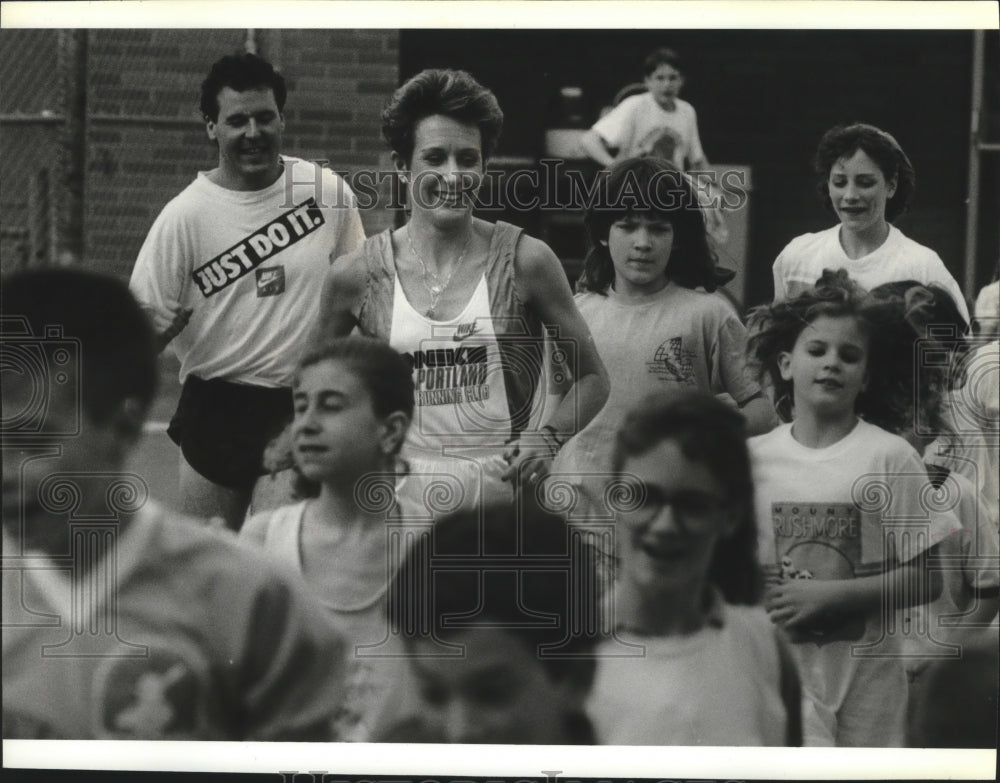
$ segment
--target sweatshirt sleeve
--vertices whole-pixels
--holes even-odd
[[[785,288],[784,273],[784,250],[779,255],[772,266],[773,286],[773,302],[780,302],[787,299],[787,293]]]
[[[703,160],[706,156],[702,147],[699,131],[697,117],[697,113],[692,105],[690,120],[690,146],[687,163],[689,166],[695,162]]]
[[[932,252],[928,260],[927,283],[939,285],[944,288],[954,300],[966,323],[970,323],[970,316],[966,300],[958,284],[938,255]]]

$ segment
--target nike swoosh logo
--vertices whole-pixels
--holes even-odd
[[[473,323],[471,327],[460,325],[457,330],[452,336],[452,340],[456,342],[460,342],[472,336],[479,334],[478,324]]]

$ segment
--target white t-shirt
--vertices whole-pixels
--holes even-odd
[[[762,608],[727,605],[718,595],[707,625],[696,633],[680,636],[642,636],[619,630],[615,639],[602,642],[597,651],[598,667],[587,708],[601,744],[634,745],[780,746],[786,744],[787,716],[781,693],[781,672],[775,630]],[[626,645],[633,645],[634,656],[626,655]]]
[[[339,176],[308,161],[283,156],[284,173],[264,190],[246,192],[230,190],[212,183],[204,172],[166,205],[154,223],[140,251],[130,282],[131,291],[153,318],[156,331],[163,332],[173,319],[170,307],[193,308],[189,323],[170,343],[180,362],[180,382],[192,373],[204,379],[217,378],[263,386],[290,386],[304,340],[318,319],[322,284],[332,260],[359,247],[365,236],[352,191]]]
[[[346,695],[333,721],[336,738],[342,741],[371,741],[401,716],[408,690],[402,641],[390,633],[385,607],[387,586],[391,578],[389,556],[389,528],[372,530],[341,556],[324,584],[307,583],[312,593],[327,611],[332,624],[346,639]],[[302,527],[306,501],[250,517],[240,532],[240,539],[258,545],[284,570],[305,580],[302,558]]]
[[[925,467],[914,449],[906,441],[860,419],[853,430],[838,442],[825,448],[808,448],[794,439],[790,423],[748,441],[753,460],[759,558],[766,571],[787,580],[797,578],[839,580],[883,573],[885,564],[909,561],[961,528],[951,506],[936,503]],[[801,630],[788,633],[803,679],[803,724],[806,745],[897,746],[903,742],[906,695],[904,666],[899,654],[902,634],[890,632],[881,621],[882,613],[876,612],[868,616],[856,615],[814,631]]]
[[[698,131],[696,111],[689,102],[676,98],[674,111],[667,111],[660,107],[649,92],[626,98],[592,127],[610,147],[619,148],[618,159],[641,155],[654,154],[672,161],[677,168],[684,172],[691,163],[705,158]]]
[[[993,340],[978,347],[967,360],[964,385],[951,391],[946,400],[946,408],[956,435],[949,437],[950,441],[960,444],[960,449],[974,464],[975,476],[970,476],[979,486],[988,505],[989,514],[995,525],[1000,525],[1000,342]],[[953,469],[962,470],[962,466],[949,465]]]
[[[587,426],[564,445],[552,466],[552,473],[564,475],[584,490],[589,501],[599,503],[610,474],[611,447],[625,415],[648,395],[666,389],[695,389],[715,394],[727,393],[741,405],[761,390],[745,368],[746,330],[731,306],[719,294],[709,294],[670,283],[663,290],[638,299],[621,297],[610,287],[606,296],[591,292],[578,294],[574,300],[589,329],[610,380],[609,400]]]
[[[909,669],[919,669],[935,658],[945,657],[958,651],[964,638],[973,629],[958,617],[973,606],[977,597],[996,597],[1000,586],[998,530],[988,515],[980,493],[972,482],[962,474],[929,464],[931,470],[938,473],[936,481],[941,499],[949,503],[954,502],[956,514],[962,525],[962,531],[946,538],[937,549],[942,562],[943,591],[932,604],[909,607],[900,611],[899,618],[908,632],[904,635],[903,644]]]
[[[294,575],[282,575],[267,559],[240,546],[230,532],[214,531],[148,502],[114,540],[108,556],[95,562],[76,596],[70,580],[72,560],[29,553],[19,562],[16,545],[4,530],[3,629],[3,709],[5,738],[273,741],[297,739],[306,727],[323,726],[324,737],[344,695],[344,642]],[[114,535],[118,524],[109,524],[89,537]],[[15,616],[29,606],[35,615]]]
[[[895,227],[890,225],[888,238],[878,249],[859,259],[849,259],[840,243],[840,224],[823,231],[804,234],[793,239],[780,253],[773,266],[774,300],[779,301],[792,298],[815,285],[825,269],[836,270],[844,267],[850,277],[866,290],[870,290],[881,284],[912,279],[924,285],[936,284],[944,288],[955,301],[964,318],[969,321],[968,308],[960,288],[939,257],[934,251],[911,240]]]
[[[925,463],[942,467],[959,474],[972,483],[980,495],[982,516],[996,528],[1000,527],[1000,480],[995,454],[995,442],[997,433],[984,432],[976,427],[982,425],[981,410],[962,409],[967,400],[963,398],[963,388],[947,394],[945,398],[945,419],[952,431],[942,433],[925,448],[922,456]]]

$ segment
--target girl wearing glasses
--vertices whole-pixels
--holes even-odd
[[[607,603],[614,633],[598,651],[598,671],[588,708],[601,743],[643,745],[800,745],[799,686],[794,664],[758,602],[763,584],[756,560],[756,532],[750,464],[746,446],[746,421],[738,411],[704,392],[676,392],[655,394],[630,412],[618,432],[613,454],[617,494],[609,501],[619,509],[617,534],[618,574]]]

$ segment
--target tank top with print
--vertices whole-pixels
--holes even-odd
[[[444,448],[467,445],[501,445],[510,433],[510,413],[493,322],[490,312],[485,274],[480,279],[469,302],[459,315],[446,321],[434,321],[415,310],[404,295],[398,276],[395,281],[394,302],[389,343],[412,363],[415,391],[415,404],[408,445],[411,449],[438,453]]]
[[[369,239],[363,249],[368,275],[365,298],[357,315],[361,332],[386,341],[411,361],[416,392],[414,416],[404,453],[437,453],[470,447],[497,447],[526,428],[531,417],[532,403],[542,379],[542,340],[540,322],[529,313],[517,295],[514,283],[514,254],[522,229],[500,221],[494,225],[485,270],[466,306],[457,317],[444,321],[433,320],[414,309],[407,299],[396,275],[389,229]]]

